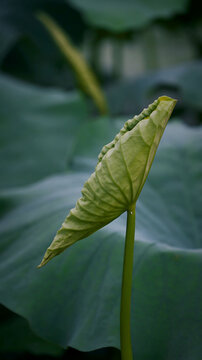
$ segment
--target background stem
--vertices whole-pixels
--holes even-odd
[[[135,222],[135,205],[127,212],[127,223],[125,245],[124,260],[122,280],[121,306],[120,321],[120,332],[121,352],[122,360],[133,360],[131,339],[130,326],[131,303],[132,283],[133,262],[134,246]]]

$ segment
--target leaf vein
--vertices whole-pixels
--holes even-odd
[[[111,174],[110,168],[108,162],[108,158],[107,156],[105,157],[106,165],[107,169],[110,177],[115,186],[117,187],[125,199],[128,204],[128,199],[125,194],[123,190],[121,188],[116,182],[113,177],[112,172]]]
[[[123,162],[125,166],[129,181],[130,185],[131,193],[131,201],[133,201],[133,184],[131,176],[127,165],[125,157],[123,151],[121,138],[120,141],[120,150],[123,160]]]
[[[99,218],[103,215],[99,215],[94,212],[93,214],[91,211],[90,211],[86,209],[86,207],[80,204],[80,201],[78,201],[77,204],[81,209],[82,210],[87,213],[94,217],[98,217]],[[100,209],[101,211],[102,209],[101,207]],[[107,210],[103,210],[104,211],[105,211]]]
[[[125,208],[125,204],[114,196],[113,194],[106,190],[101,183],[101,182],[97,173],[97,172],[96,170],[95,174],[100,186],[104,191],[105,192],[117,202],[120,204],[122,204]],[[115,205],[114,207],[116,208]]]
[[[117,211],[117,207],[111,204],[110,204],[106,201],[99,197],[98,198],[96,193],[89,183],[88,181],[86,184],[90,189],[94,195],[95,197],[96,198],[103,203],[108,205],[109,207],[109,205]],[[107,210],[99,206],[94,202],[94,206],[95,205],[99,208],[106,212]],[[93,200],[91,199],[85,194],[86,197],[91,201]],[[99,180],[98,182],[100,183]],[[95,174],[96,176],[96,173]]]

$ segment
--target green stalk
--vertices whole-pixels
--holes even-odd
[[[131,360],[133,359],[131,339],[130,324],[131,304],[132,282],[133,262],[134,246],[135,224],[135,205],[129,210],[127,212],[127,223],[125,245],[124,260],[122,280],[121,306],[120,319],[120,332],[121,354],[122,360]]]

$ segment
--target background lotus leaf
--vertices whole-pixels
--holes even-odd
[[[118,32],[141,28],[157,18],[166,18],[176,14],[186,12],[187,0],[178,0],[167,3],[163,3],[159,0],[151,1],[146,0],[142,1],[138,1],[126,0],[123,2],[119,0],[103,0],[102,2],[96,3],[92,0],[70,0],[71,4],[81,11],[88,23],[99,28],[103,28],[114,32]]]
[[[6,358],[6,352],[11,354],[15,353],[19,354],[30,353],[38,355],[47,354],[53,356],[58,356],[62,354],[63,350],[57,345],[48,342],[40,338],[32,332],[26,320],[19,316],[11,312],[3,306],[0,306],[1,323],[0,324],[0,355],[2,358]]]
[[[202,78],[202,65],[201,61],[195,61],[186,64],[156,71],[152,71],[133,79],[128,79],[124,81],[108,86],[107,93],[111,112],[115,114],[124,114],[130,112],[131,114],[139,112],[146,102],[151,102],[153,98],[159,96],[162,92],[179,99],[178,107],[188,110],[189,112],[194,110],[201,112],[202,110],[202,102],[201,104],[202,90],[201,86]],[[132,92],[133,97],[129,96]]]
[[[73,156],[76,138],[78,133],[80,124],[84,123],[88,115],[86,106],[80,94],[76,92],[68,93],[64,91],[52,89],[44,89],[13,80],[5,76],[1,76],[0,81],[0,173],[1,171],[0,186],[3,188],[28,184],[54,173],[63,172],[68,168]]]

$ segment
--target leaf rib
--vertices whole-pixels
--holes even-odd
[[[155,139],[156,134],[154,134],[152,141],[152,146],[151,146],[147,156],[144,168],[144,170],[141,180],[139,188],[137,191],[136,196],[134,201],[136,202],[137,198],[138,198],[142,188],[143,184],[143,182],[145,175],[146,170],[148,163],[151,151],[152,150],[154,145],[153,144],[153,143]]]
[[[141,127],[141,123],[139,123],[139,125],[138,129],[141,136],[141,138],[146,146],[149,147],[152,145],[148,144],[143,135]],[[143,121],[146,120],[145,118]]]
[[[121,188],[116,182],[113,177],[111,172],[110,169],[108,161],[108,158],[106,154],[105,160],[107,169],[110,177],[115,186],[117,187],[125,199],[128,204],[129,201],[124,192]]]
[[[72,209],[70,212],[71,216],[80,221],[84,223],[88,223],[86,222],[90,223],[94,223],[97,224],[98,223],[97,220],[93,221],[95,220],[90,220],[86,221],[86,220],[81,218],[77,215],[72,212]]]
[[[78,200],[77,205],[78,207],[85,212],[94,217],[100,218],[102,215],[99,215],[90,211],[86,209],[87,208],[80,204],[80,201],[79,201]]]
[[[123,205],[125,208],[125,204],[121,201],[118,199],[112,194],[104,188],[101,182],[97,173],[96,171],[95,173],[95,177],[96,175],[97,181],[98,181],[100,186],[104,191],[105,192],[111,197],[118,203]]]
[[[99,198],[99,202],[100,201],[103,203],[108,205],[109,207],[109,204],[112,208],[116,209],[116,211],[112,211],[110,212],[112,216],[113,215],[117,215],[117,208],[114,206],[113,206],[110,204]],[[100,202],[99,205],[97,204],[93,201],[94,206],[98,209],[103,211],[105,214],[107,210],[106,208],[102,208],[100,205]],[[90,201],[92,201],[92,199],[85,194],[85,197]]]
[[[133,201],[133,188],[132,179],[129,171],[128,168],[125,157],[123,151],[122,143],[122,139],[120,137],[120,153],[121,153],[124,165],[125,166],[129,181],[130,185],[131,195],[131,201]]]
[[[89,187],[91,192],[93,193],[96,199],[97,199],[103,203],[108,205],[109,207],[109,205],[113,208],[117,210],[117,207],[113,205],[108,203],[107,201],[103,200],[104,199],[99,197],[98,199],[97,195],[94,190],[91,186],[89,182],[87,181],[85,185]],[[108,210],[101,208],[103,207],[99,207],[106,212]],[[92,201],[92,199],[89,199],[89,196],[88,199]],[[85,196],[87,197],[86,193]],[[94,204],[96,205],[95,201]],[[95,174],[96,176],[96,173]]]

